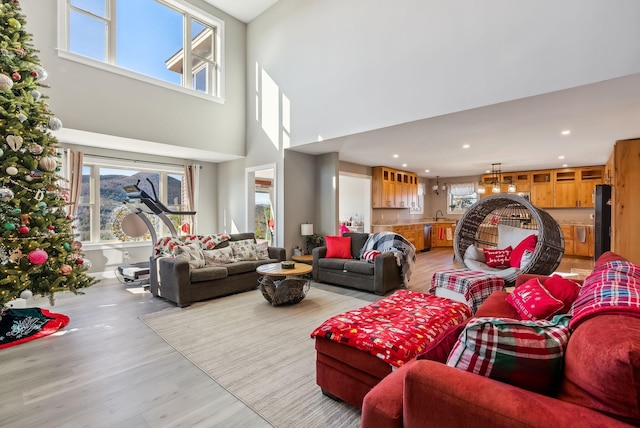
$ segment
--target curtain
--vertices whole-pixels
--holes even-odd
[[[69,149],[64,149],[62,156],[62,176],[67,182],[61,187],[68,187],[69,191],[69,203],[65,208],[67,214],[75,218],[77,214],[80,196],[82,180],[82,173],[84,154],[85,153]]]
[[[197,211],[198,207],[198,195],[200,170],[201,166],[198,164],[185,165],[185,173],[184,173],[186,185],[186,196],[185,200],[188,211]],[[195,234],[197,226],[196,222],[197,220],[197,215],[193,215],[186,221],[190,223],[190,234]]]
[[[472,195],[475,191],[475,187],[474,183],[453,183],[449,185],[449,193],[453,196],[463,196]]]

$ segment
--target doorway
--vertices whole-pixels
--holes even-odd
[[[246,230],[253,231],[257,240],[263,240],[268,242],[270,246],[274,246],[276,242],[275,226],[276,228],[275,213],[276,202],[275,199],[275,166],[262,166],[264,167],[247,168],[246,172],[247,184],[247,226]]]
[[[345,173],[341,172],[339,176],[339,218],[340,224],[344,224],[350,231],[371,233],[371,177],[363,175],[350,173]]]

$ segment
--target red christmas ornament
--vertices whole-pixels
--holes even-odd
[[[84,261],[82,258],[77,258],[76,260],[76,264],[81,265],[85,262]]]
[[[32,75],[32,76],[37,78],[38,76],[38,72],[34,70],[33,71],[32,70],[30,74]]]
[[[43,250],[37,249],[39,250],[34,250],[30,252],[27,256],[28,260],[33,264],[38,265],[44,264],[46,262],[48,258],[48,254]]]
[[[49,225],[48,228],[51,232],[52,231],[56,228],[52,225]]]
[[[63,264],[60,268],[60,273],[63,275],[67,275],[71,273],[72,272],[72,268],[71,266],[67,264]]]
[[[66,219],[68,220],[72,220],[74,218],[70,215],[67,215]]]
[[[22,234],[26,234],[30,231],[29,227],[22,225],[24,226],[19,227],[18,229],[18,233]]]
[[[21,75],[19,73],[15,72],[13,74],[12,72],[12,77],[15,81],[19,81],[21,79]]]

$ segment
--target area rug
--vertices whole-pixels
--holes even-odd
[[[315,380],[315,356],[314,341],[309,334],[326,319],[334,315],[366,305],[370,302],[326,291],[312,287],[305,299],[296,305],[274,307],[267,303],[258,290],[198,303],[186,308],[171,308],[140,317],[146,324],[178,351],[222,386],[276,427],[360,427],[360,411],[348,405],[323,396]]]
[[[37,308],[13,308],[4,310],[0,315],[0,349],[16,345],[52,334],[69,323],[69,317],[65,315],[56,313],[52,313],[45,309]]]

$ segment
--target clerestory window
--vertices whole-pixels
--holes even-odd
[[[180,0],[59,0],[64,13],[60,14],[59,33],[60,55],[67,58],[154,83],[175,85],[187,90],[222,99],[222,58],[224,22]]]

